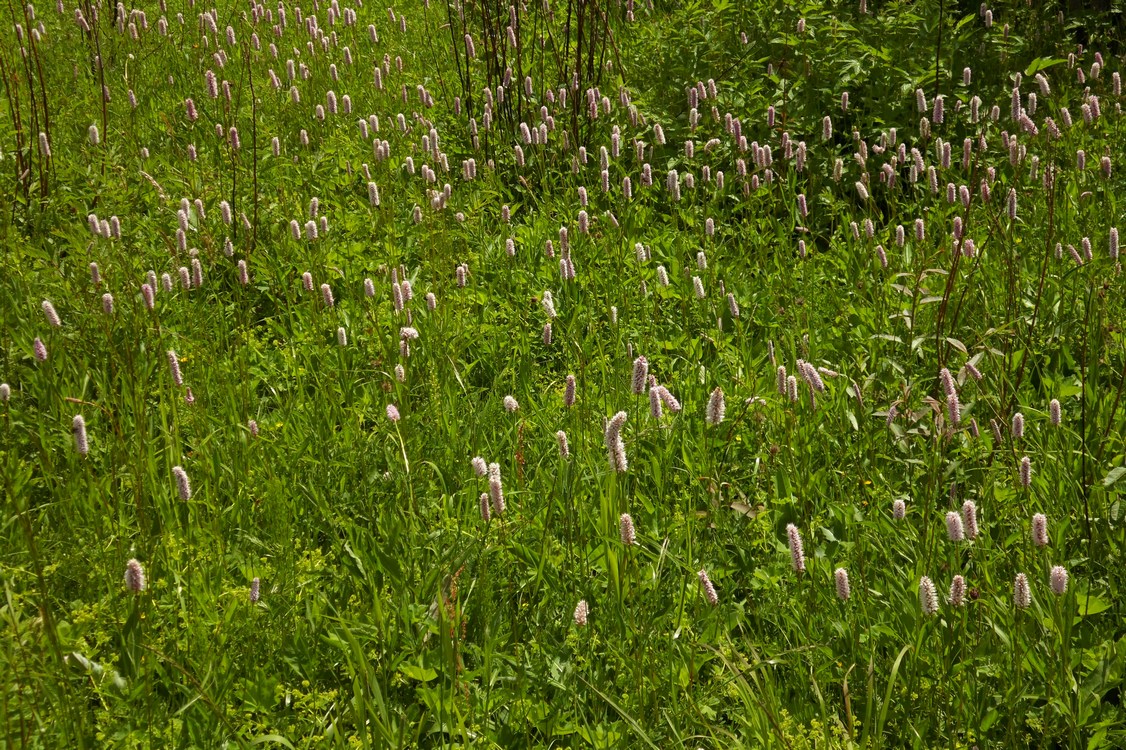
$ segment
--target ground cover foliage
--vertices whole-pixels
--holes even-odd
[[[1085,15],[1055,3],[530,0],[457,2],[101,3],[9,4],[0,52],[6,114],[0,121],[3,270],[0,276],[0,472],[3,476],[0,731],[8,747],[1121,747],[1124,743],[1122,569],[1126,354],[1118,228],[1122,223],[1121,33],[1115,13]]]

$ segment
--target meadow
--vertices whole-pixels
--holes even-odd
[[[116,3],[8,3],[0,45],[0,487],[0,746],[18,748],[414,747],[779,748],[1124,748],[1126,461],[1126,304],[1118,240],[1126,172],[1121,83],[1126,37],[1119,13],[1083,12],[1078,3],[861,0],[442,0]]]

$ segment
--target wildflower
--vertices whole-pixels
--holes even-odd
[[[541,302],[543,308],[548,317],[553,319],[558,316],[554,304],[553,297],[550,291],[545,290],[542,295]]]
[[[674,413],[680,412],[682,408],[679,402],[664,385],[658,386],[659,390],[658,394],[664,406]]]
[[[619,411],[607,421],[604,436],[604,441],[608,452],[609,462],[612,469],[619,473],[624,472],[629,468],[625,452],[624,443],[621,438],[621,429],[628,417],[626,411]]]
[[[955,575],[952,580],[949,595],[949,602],[951,606],[956,607],[963,606],[966,592],[965,583],[965,578],[961,575]]]
[[[43,300],[42,305],[42,309],[49,323],[53,327],[61,327],[61,321],[52,303],[48,300]]]
[[[240,259],[237,264],[239,283],[244,286],[249,283],[249,276],[248,267],[246,261],[242,259]]]
[[[404,308],[404,299],[401,286],[393,281],[392,286],[392,290],[393,306],[396,313],[401,312]]]
[[[958,400],[958,394],[952,390],[946,397],[946,405],[947,417],[949,418],[951,425],[955,425],[962,420],[962,405]]]
[[[633,366],[631,388],[631,392],[636,395],[644,393],[645,389],[648,372],[648,362],[644,356],[640,356],[634,361]]]
[[[978,536],[979,530],[977,517],[976,504],[972,501],[968,500],[963,503],[962,510],[962,520],[966,538],[972,541]]]
[[[619,520],[621,541],[626,546],[633,546],[636,542],[636,538],[634,526],[632,518],[629,513],[622,513]]]
[[[510,395],[506,395],[503,400],[505,410],[509,413],[514,413],[519,409],[519,405],[515,398]]]
[[[798,391],[798,385],[796,377],[791,375],[786,378],[786,393],[791,403],[797,403],[799,398]]]
[[[36,361],[43,362],[47,360],[48,353],[45,345],[39,337],[35,337],[33,344],[33,350]]]
[[[566,378],[566,384],[563,398],[564,406],[568,408],[574,405],[576,392],[576,383],[574,375],[569,374]]]
[[[190,499],[192,492],[190,482],[187,474],[183,468],[179,466],[174,466],[172,470],[177,486],[179,496],[181,500],[186,501]]]
[[[331,287],[329,284],[325,283],[320,286],[322,295],[322,299],[326,307],[334,307],[334,299]]]
[[[671,194],[674,200],[679,201],[680,199],[680,192],[679,175],[676,169],[669,171],[666,181],[666,188]]]
[[[1049,408],[1050,422],[1052,426],[1059,426],[1061,422],[1061,405],[1057,398],[1050,401]]]
[[[776,372],[776,389],[780,395],[786,395],[787,371],[785,365],[778,365]]]
[[[706,295],[705,289],[702,281],[699,276],[693,276],[692,281],[695,294],[698,299],[704,299]]]
[[[740,317],[740,310],[733,293],[727,293],[727,299],[730,316],[736,319]]]
[[[1024,456],[1021,460],[1019,472],[1021,485],[1026,489],[1030,487],[1031,479],[1031,463],[1028,456]]]
[[[697,575],[706,600],[712,606],[718,605],[718,594],[705,569],[698,570]]]
[[[489,495],[491,500],[493,509],[498,516],[505,511],[505,502],[503,491],[500,468],[498,463],[491,463],[488,467]]]
[[[479,500],[479,507],[481,516],[483,521],[488,522],[491,516],[490,507],[490,498],[488,493],[481,493]]]
[[[797,365],[799,372],[812,390],[819,392],[825,392],[826,388],[818,370],[812,365],[802,360],[798,360]]]
[[[471,461],[472,468],[477,476],[482,477],[486,475],[487,471],[487,465],[484,459],[480,456],[476,456]]]
[[[837,568],[834,574],[837,596],[843,601],[847,601],[850,596],[850,583],[848,573],[845,568]]]
[[[73,418],[72,427],[76,449],[79,454],[84,457],[88,454],[89,449],[85,421],[83,415],[77,415]]]
[[[1068,250],[1070,255],[1077,265],[1083,265],[1084,262],[1082,257],[1073,245],[1068,244]]]
[[[945,395],[949,397],[951,394],[955,393],[955,382],[948,368],[942,367],[939,374],[939,379]]]
[[[952,542],[961,542],[964,538],[963,522],[961,516],[956,511],[951,511],[946,514],[945,518],[948,537]]]
[[[130,559],[127,563],[124,578],[125,584],[129,590],[135,593],[141,593],[146,587],[146,578],[143,568],[137,559]]]
[[[11,393],[11,386],[7,383],[0,383],[0,403],[6,403],[9,401]]]
[[[1012,434],[1015,439],[1021,439],[1024,435],[1024,427],[1025,421],[1022,413],[1018,412],[1012,416]]]
[[[258,602],[260,597],[260,578],[254,577],[251,582],[249,592],[249,600],[252,605]]]
[[[174,384],[178,387],[183,385],[183,380],[178,357],[175,351],[171,349],[167,351],[167,357],[169,362],[170,370]]]
[[[706,420],[708,424],[714,426],[719,424],[724,420],[725,412],[725,404],[724,395],[722,389],[718,387],[711,393],[707,406],[706,413]]]
[[[793,523],[787,525],[786,529],[792,564],[794,571],[799,574],[805,571],[805,561],[802,541],[799,530]]]
[[[898,247],[904,247],[905,243],[905,229],[902,225],[898,225],[895,230],[896,234],[896,243]]]
[[[657,384],[654,376],[650,376],[648,392],[650,404],[650,411],[652,419],[660,419],[663,413],[660,392],[661,387]]]
[[[1049,538],[1047,528],[1047,520],[1044,514],[1038,513],[1033,515],[1031,522],[1031,534],[1033,542],[1037,547],[1041,548],[1046,547],[1049,543]]]
[[[580,600],[575,608],[573,616],[575,624],[580,627],[584,627],[588,624],[589,610],[589,606],[586,600]]]
[[[892,511],[894,519],[898,521],[904,520],[906,513],[906,502],[902,499],[894,499]]]
[[[924,615],[929,616],[935,615],[938,610],[938,602],[937,593],[934,585],[929,577],[925,576],[920,578],[919,587],[919,596],[921,609]]]
[[[1019,609],[1025,609],[1029,607],[1031,603],[1031,593],[1027,577],[1024,573],[1018,573],[1015,578],[1014,582],[1013,597],[1014,605]]]
[[[1051,568],[1050,577],[1050,586],[1053,593],[1057,596],[1062,596],[1066,593],[1069,579],[1068,571],[1062,566],[1056,565]]]
[[[386,407],[386,417],[393,423],[397,423],[401,418],[398,408],[393,404],[388,404]]]
[[[574,280],[576,275],[575,267],[571,258],[565,255],[559,261],[561,279],[564,281]]]
[[[561,458],[569,458],[570,453],[567,435],[564,431],[560,430],[556,432],[556,437]]]

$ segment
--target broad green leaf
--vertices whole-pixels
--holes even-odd
[[[437,672],[433,669],[417,665],[401,665],[399,668],[400,673],[409,678],[418,681],[427,682],[436,678]]]
[[[1120,466],[1111,470],[1104,478],[1102,483],[1104,487],[1110,487],[1115,484],[1118,480],[1126,474],[1126,466]]]

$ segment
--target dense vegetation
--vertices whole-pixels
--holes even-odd
[[[5,114],[0,120],[0,472],[2,483],[0,744],[12,747],[1030,747],[1104,748],[1126,745],[1123,488],[1126,484],[1126,330],[1117,227],[1123,223],[1122,39],[1115,15],[1072,15],[1054,3],[863,2],[569,0],[397,2],[391,9],[354,1],[120,4],[64,1],[9,7],[0,55]]]

